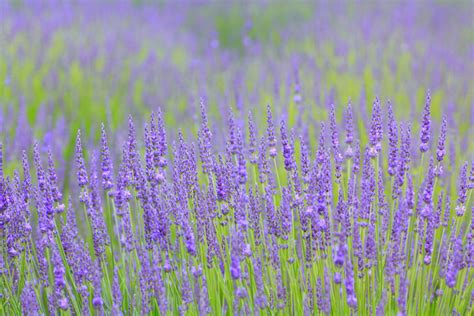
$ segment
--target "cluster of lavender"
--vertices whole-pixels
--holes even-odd
[[[390,102],[385,108],[378,99],[373,103],[372,117],[367,127],[356,125],[350,102],[344,112],[344,130],[336,118],[336,108],[331,105],[328,122],[321,122],[317,147],[312,148],[314,141],[307,131],[297,135],[284,117],[278,122],[273,118],[271,107],[267,108],[266,129],[258,127],[251,112],[246,124],[229,111],[226,134],[212,133],[205,105],[201,102],[201,117],[197,138],[190,142],[181,132],[170,144],[160,110],[145,124],[142,145],[133,121],[129,119],[128,135],[122,146],[122,155],[115,161],[103,124],[100,152],[88,151],[90,159],[86,159],[79,131],[76,140],[75,163],[77,190],[61,192],[52,153],[47,154],[47,168],[43,164],[38,144],[33,147],[33,169],[29,164],[28,153],[24,150],[22,175],[16,170],[11,177],[4,175],[0,159],[0,304],[0,313],[36,315],[77,314],[223,314],[354,314],[445,315],[451,313],[466,315],[473,312],[474,284],[474,225],[471,197],[474,186],[474,162],[462,164],[460,170],[445,167],[447,122],[444,118],[436,140],[432,126],[428,94],[421,123],[419,147],[412,135],[412,123],[397,121]]]

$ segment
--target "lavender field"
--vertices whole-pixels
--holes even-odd
[[[474,23],[474,3],[470,1],[443,2],[261,1],[110,1],[0,0],[0,315],[474,315]]]

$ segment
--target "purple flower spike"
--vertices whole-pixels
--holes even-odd
[[[391,103],[389,101],[388,108],[388,133],[389,143],[388,166],[388,172],[390,176],[394,176],[396,173],[398,157],[398,131],[397,124]]]
[[[352,144],[354,139],[354,130],[353,111],[352,106],[350,101],[349,101],[347,106],[346,113],[346,122],[345,126],[346,130],[346,137],[345,141],[349,146],[350,148],[350,144]]]
[[[250,163],[254,165],[257,163],[258,159],[257,146],[258,146],[257,141],[258,131],[252,116],[252,112],[248,112],[248,121],[249,143],[248,149],[249,153],[249,157]]]
[[[78,183],[81,188],[88,184],[88,178],[84,160],[82,147],[81,140],[81,133],[79,129],[78,131],[76,141],[76,157],[77,177]]]
[[[207,174],[210,172],[212,164],[212,145],[211,147],[212,134],[210,130],[208,125],[208,121],[206,109],[202,98],[200,103],[201,115],[201,126],[199,132],[199,136],[198,140],[200,156],[202,163],[203,173]]]
[[[63,309],[67,309],[68,307],[67,299],[63,295],[63,291],[66,284],[65,275],[65,269],[60,255],[59,250],[56,245],[53,246],[52,257],[53,270],[54,280],[54,290],[55,288],[54,297],[57,307]]]
[[[433,157],[431,157],[428,169],[428,174],[426,179],[425,180],[425,189],[423,195],[423,199],[424,203],[430,206],[431,206],[433,201],[432,200],[434,185],[435,172],[434,167],[434,161]]]
[[[371,158],[375,158],[381,149],[381,143],[383,135],[382,124],[381,109],[379,101],[377,97],[373,105],[372,112],[372,116],[369,134],[369,138],[370,146],[369,154]]]
[[[267,105],[267,143],[269,150],[269,154],[272,158],[276,156],[277,155],[277,151],[276,147],[277,141],[275,135],[275,131],[273,119],[271,110],[270,105]]]
[[[54,202],[59,202],[62,198],[62,194],[59,189],[57,183],[58,182],[52,154],[51,150],[48,150],[48,170],[49,184]]]
[[[453,252],[451,260],[446,273],[446,285],[451,288],[452,288],[456,285],[458,273],[461,267],[463,258],[463,252],[462,254],[463,248],[462,239],[458,237],[455,237],[453,243],[454,243],[453,248]]]
[[[430,136],[431,120],[430,114],[431,108],[431,96],[429,91],[428,91],[425,104],[423,116],[421,124],[420,141],[421,139],[420,147],[420,151],[423,153],[427,151],[428,151],[429,147]]]
[[[283,151],[285,170],[290,171],[294,168],[294,164],[295,164],[293,156],[293,140],[288,138],[286,124],[284,120],[282,120],[281,123],[281,135]]]
[[[108,144],[107,137],[104,124],[101,124],[101,157],[102,179],[102,185],[104,190],[107,191],[111,190],[113,187],[113,166],[110,154],[110,150]]]
[[[240,265],[241,259],[241,248],[242,250],[241,239],[242,237],[240,232],[236,231],[232,234],[231,247],[232,245],[231,252],[231,257],[230,270],[232,278],[235,280],[239,279],[241,276],[241,269]]]
[[[101,282],[102,274],[99,261],[98,263],[97,261],[94,273],[93,281],[94,289],[94,296],[92,300],[92,303],[95,309],[100,310],[101,310],[103,303],[102,297],[101,295],[102,291],[101,286]]]
[[[445,145],[447,133],[447,120],[446,116],[443,116],[443,117],[440,134],[438,141],[438,145],[436,154],[438,162],[442,162],[446,153]]]
[[[397,302],[399,307],[399,315],[406,315],[406,304],[408,289],[408,281],[406,276],[404,276],[400,278],[400,284],[399,289],[398,298]]]
[[[350,259],[348,259],[345,268],[346,276],[344,284],[346,289],[347,300],[347,304],[352,308],[357,311],[357,299],[355,294],[354,281],[354,277],[353,272],[352,263]]]
[[[45,193],[47,189],[47,186],[46,175],[43,168],[38,144],[35,141],[33,149],[34,164],[36,169],[36,174],[37,178],[38,186],[41,192]]]
[[[22,185],[23,194],[24,198],[24,201],[27,202],[30,196],[32,189],[31,176],[30,172],[30,168],[26,151],[22,150],[22,159],[23,175],[24,179]]]
[[[153,117],[152,115],[151,129],[153,144],[155,151],[154,157],[155,167],[165,168],[168,162],[167,161],[166,156],[168,152],[167,140],[167,136],[164,122],[161,110],[161,108],[158,108],[157,116],[156,137],[155,134],[155,127],[153,123]]]
[[[468,184],[467,173],[467,167],[468,165],[466,161],[461,168],[461,170],[459,175],[458,196],[456,210],[458,216],[462,216],[464,214],[466,206],[465,204],[467,199]]]
[[[40,315],[40,310],[34,289],[31,283],[27,282],[23,288],[23,290],[21,296],[21,300],[23,309],[22,310],[24,314],[29,315]]]

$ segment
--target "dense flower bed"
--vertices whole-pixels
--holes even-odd
[[[398,122],[389,103],[383,106],[379,100],[373,102],[371,118],[364,129],[358,128],[350,102],[345,110],[343,122],[337,122],[334,105],[330,109],[329,120],[320,124],[318,145],[313,147],[307,133],[297,135],[284,118],[276,122],[268,105],[266,127],[257,127],[250,112],[246,123],[237,121],[229,110],[226,134],[212,134],[205,106],[201,101],[201,120],[197,137],[185,138],[180,131],[175,139],[169,139],[160,111],[152,115],[143,130],[143,143],[139,141],[133,120],[129,119],[128,136],[122,145],[121,159],[111,156],[106,130],[102,125],[101,153],[92,151],[88,160],[84,158],[80,131],[76,139],[75,164],[77,188],[66,197],[59,188],[53,157],[49,154],[45,166],[37,143],[33,149],[33,164],[31,168],[27,152],[23,151],[23,170],[10,177],[1,173],[0,192],[2,312],[9,314],[103,313],[116,315],[136,313],[227,314],[263,314],[280,312],[286,314],[360,314],[443,315],[454,313],[465,315],[472,313],[474,246],[471,196],[474,186],[474,163],[449,161],[446,154],[447,119],[443,119],[439,130],[433,130],[430,114],[430,97],[428,93],[419,138],[412,135],[410,122]]]
[[[0,315],[165,315],[352,315],[474,315],[473,231],[474,141],[472,3],[419,2],[275,1],[109,1],[0,0]]]

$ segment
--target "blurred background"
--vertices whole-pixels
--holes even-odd
[[[75,135],[79,127],[88,145],[97,144],[100,123],[104,122],[117,141],[125,135],[127,117],[131,114],[139,125],[151,112],[161,108],[171,137],[181,128],[185,134],[195,134],[197,125],[193,124],[199,117],[199,99],[203,98],[209,109],[214,130],[226,129],[223,123],[232,108],[238,123],[244,125],[249,110],[262,120],[266,105],[270,104],[277,117],[286,116],[293,128],[310,135],[311,142],[316,141],[317,122],[327,118],[329,104],[335,104],[339,123],[349,100],[356,109],[356,119],[362,122],[370,116],[373,101],[377,96],[385,106],[390,98],[399,119],[413,121],[415,136],[427,91],[431,92],[433,124],[439,126],[443,112],[447,114],[452,138],[456,137],[454,152],[473,151],[472,137],[474,121],[474,5],[472,1],[398,1],[361,3],[354,1],[189,1],[104,1],[94,5],[92,1],[40,1],[0,0],[0,140],[4,145],[4,153],[13,169],[22,149],[28,148],[35,139],[67,161],[73,152]],[[60,169],[65,170],[67,162],[59,162]]]

